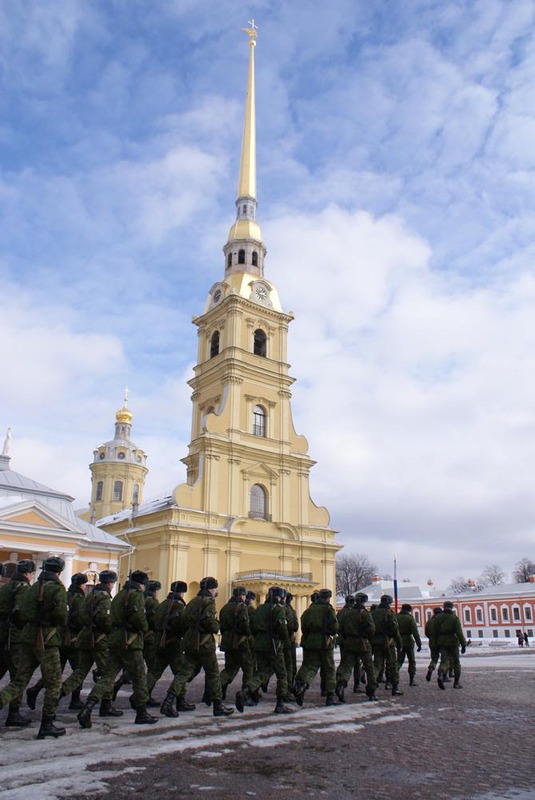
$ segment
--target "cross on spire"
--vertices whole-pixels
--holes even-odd
[[[244,27],[242,30],[248,34],[252,41],[257,38],[258,27],[255,23],[254,18],[247,23],[249,27]]]

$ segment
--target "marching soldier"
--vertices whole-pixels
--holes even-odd
[[[182,638],[186,630],[184,612],[186,605],[183,596],[188,590],[187,582],[175,581],[170,585],[170,591],[166,599],[160,603],[155,615],[155,647],[151,669],[147,677],[147,687],[150,694],[168,665],[175,677],[182,664]],[[180,697],[176,697],[169,691],[160,708],[160,713],[170,717],[177,717],[179,711],[186,712],[195,710],[195,705],[186,702],[184,692]]]
[[[201,580],[199,594],[188,603],[184,612],[184,620],[186,628],[183,640],[184,651],[183,660],[164,701],[167,707],[173,702],[173,698],[180,698],[185,692],[185,686],[190,677],[203,668],[206,674],[206,688],[213,703],[213,715],[219,717],[231,715],[235,709],[223,705],[221,684],[216,652],[215,634],[220,630],[216,614],[215,599],[218,593],[218,581],[212,577],[206,577]]]
[[[111,592],[118,578],[117,574],[110,570],[104,570],[99,573],[99,583],[86,594],[81,605],[79,614],[82,628],[76,639],[78,652],[76,668],[64,682],[61,691],[62,697],[73,693],[69,708],[75,711],[78,707],[76,701],[79,697],[84,681],[95,662],[98,671],[102,676],[106,664],[108,653],[108,637],[111,631]],[[115,709],[112,705],[112,693],[108,692],[102,699],[100,709],[100,716],[122,716],[122,711]]]
[[[416,664],[415,653],[415,643],[417,648],[417,652],[421,651],[422,645],[416,622],[412,614],[412,608],[410,604],[403,604],[397,618],[398,627],[402,642],[402,647],[398,657],[398,666],[400,670],[404,662],[405,656],[407,656],[408,666],[408,672],[411,686],[415,685]]]
[[[150,580],[144,595],[145,609],[149,629],[144,638],[144,644],[143,653],[148,672],[150,672],[152,665],[152,660],[154,656],[156,636],[155,631],[155,618],[156,612],[160,604],[158,600],[158,594],[161,589],[161,582],[156,580]]]
[[[276,695],[277,699],[274,713],[291,713],[291,709],[284,705],[284,699],[288,693],[288,687],[284,657],[283,644],[288,638],[286,615],[281,605],[285,590],[280,587],[274,586],[269,589],[266,601],[258,607],[254,613],[252,627],[255,638],[254,646],[257,664],[257,670],[247,686],[236,694],[236,708],[242,713],[245,705],[258,703],[260,687],[267,683],[274,673],[277,679]]]
[[[296,635],[299,629],[299,623],[297,615],[291,604],[294,596],[287,591],[283,608],[285,612],[287,622],[288,638],[284,644],[284,654],[288,687],[289,693],[285,699],[288,702],[293,699],[290,694],[291,689],[292,689],[297,671],[296,646]]]
[[[36,583],[18,596],[18,602],[20,621],[23,626],[20,641],[20,655],[15,679],[0,693],[0,708],[14,700],[19,701],[36,668],[40,666],[45,688],[45,692],[41,723],[37,738],[56,737],[64,735],[66,731],[61,727],[56,727],[53,723],[60,696],[62,671],[59,650],[61,642],[60,630],[67,624],[67,597],[65,588],[61,582],[59,576],[65,565],[63,559],[58,557],[49,557],[44,561],[42,571]]]
[[[444,681],[450,669],[454,670],[454,681],[453,688],[462,689],[460,682],[461,668],[459,654],[459,645],[463,655],[466,650],[466,640],[463,633],[461,623],[454,611],[454,607],[452,601],[445,601],[442,614],[437,615],[434,631],[441,658],[438,673],[437,682],[440,689],[445,690]]]
[[[319,669],[322,669],[325,678],[326,706],[337,705],[338,701],[335,693],[336,687],[336,673],[334,661],[334,650],[335,638],[338,631],[338,622],[335,611],[330,602],[332,595],[331,590],[323,589],[319,592],[318,599],[307,608],[301,618],[301,628],[303,636],[303,662],[296,676],[294,693],[298,704],[302,706],[305,693]]]
[[[363,593],[358,593],[353,603],[349,604],[345,613],[339,612],[339,635],[342,639],[344,644],[341,659],[336,676],[337,680],[336,693],[341,702],[345,702],[344,693],[356,664],[360,670],[361,661],[366,673],[367,678],[366,687],[366,693],[370,702],[379,700],[375,694],[377,686],[374,670],[370,640],[375,632],[375,626],[371,614],[364,608],[369,596]]]
[[[0,588],[0,679],[8,670],[11,682],[15,679],[20,658],[21,646],[21,625],[18,601],[20,594],[29,590],[35,573],[35,563],[28,558],[17,562],[16,570],[11,579]],[[10,701],[7,719],[5,723],[6,727],[23,727],[31,723],[31,718],[20,715],[21,696]]]
[[[249,641],[251,633],[249,619],[249,612],[245,603],[246,599],[246,587],[235,587],[229,601],[221,610],[220,615],[221,639],[220,648],[225,654],[225,666],[220,675],[223,697],[225,698],[227,688],[233,681],[240,669],[242,670],[242,688],[248,685],[252,679],[254,670]]]
[[[147,704],[149,697],[147,689],[146,671],[143,655],[143,639],[148,630],[143,597],[144,591],[149,581],[147,574],[141,571],[134,571],[111,603],[111,617],[112,629],[108,639],[109,651],[103,675],[91,692],[83,708],[78,715],[79,724],[83,728],[91,728],[91,712],[99,701],[111,696],[115,677],[121,669],[127,671],[132,680],[134,693],[132,704],[136,711],[135,724],[153,724],[159,720],[147,712]],[[104,716],[110,715],[105,712]]]
[[[437,644],[435,629],[437,615],[442,614],[442,609],[440,606],[433,609],[433,615],[427,621],[425,625],[425,634],[428,639],[430,654],[430,660],[426,676],[426,681],[430,683],[432,674],[438,663],[440,655],[440,650]]]
[[[399,684],[399,672],[397,656],[397,649],[400,649],[402,644],[395,613],[391,610],[392,597],[384,594],[380,599],[380,603],[371,613],[375,627],[375,634],[372,641],[375,675],[377,681],[384,668],[387,682],[386,687],[390,683],[393,696],[402,695],[398,688]]]

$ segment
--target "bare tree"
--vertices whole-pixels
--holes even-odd
[[[449,591],[453,594],[459,594],[473,592],[480,590],[483,586],[479,580],[467,579],[461,576],[453,579],[452,580],[449,587]]]
[[[516,583],[525,583],[530,581],[530,576],[535,575],[535,563],[530,558],[525,557],[518,561],[513,572],[513,578]]]
[[[496,564],[491,564],[486,566],[485,566],[479,579],[479,582],[484,586],[495,586],[503,584],[506,577],[506,574],[500,566]]]
[[[377,566],[370,560],[368,556],[361,554],[342,554],[337,557],[336,566],[336,587],[337,595],[346,596],[369,584],[377,571]]]

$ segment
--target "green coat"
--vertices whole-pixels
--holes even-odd
[[[215,599],[208,593],[201,592],[188,603],[184,612],[184,620],[187,627],[183,640],[184,650],[194,654],[212,650],[215,651],[215,641],[214,636],[219,630],[219,624],[216,613]]]
[[[442,614],[442,610],[437,614],[435,614],[426,621],[425,628],[425,634],[429,641],[429,647],[437,647],[436,636],[436,626],[437,618]]]
[[[184,611],[186,607],[185,601],[176,593],[170,592],[165,600],[159,604],[154,616],[155,636],[156,634],[155,646],[158,648],[173,644],[178,645],[186,630]]]
[[[30,589],[30,584],[27,578],[23,575],[16,572],[12,579],[0,587],[0,647],[4,649],[9,641],[10,646],[20,642],[22,626],[20,618],[19,601],[20,595]]]
[[[375,627],[375,633],[373,639],[373,645],[383,645],[387,639],[392,639],[397,646],[401,647],[402,643],[397,622],[396,614],[391,610],[389,606],[384,606],[380,604],[371,612],[371,614]]]
[[[410,611],[401,611],[397,616],[397,622],[402,641],[403,648],[408,648],[412,647],[415,641],[417,646],[421,648],[421,640],[416,622]]]
[[[67,647],[73,647],[77,645],[77,639],[83,627],[83,622],[81,616],[81,611],[85,598],[85,591],[80,587],[71,585],[67,591],[68,615],[67,625],[63,633],[63,644]]]
[[[68,614],[66,589],[56,573],[44,571],[30,589],[21,593],[19,597],[20,618],[23,625],[21,640],[22,644],[33,646],[40,650],[61,645],[61,629],[66,626]]]
[[[224,651],[236,650],[246,646],[250,633],[249,614],[247,606],[242,602],[232,597],[229,602],[220,610],[220,624],[222,636],[221,638],[220,649]]]
[[[111,618],[112,630],[108,638],[108,645],[110,649],[129,650],[143,650],[144,636],[148,631],[148,624],[145,612],[144,597],[143,593],[135,582],[126,581],[125,585],[111,601]]]
[[[261,653],[274,653],[281,643],[285,643],[288,639],[287,621],[285,613],[282,606],[277,603],[271,603],[268,600],[257,608],[252,619],[252,630],[255,637],[254,646],[255,651]]]
[[[108,645],[107,641],[111,630],[111,595],[107,587],[98,583],[85,597],[80,610],[80,616],[83,626],[77,638],[77,648],[85,650],[107,650]]]
[[[295,635],[299,629],[299,623],[297,615],[294,609],[290,605],[284,604],[282,607],[284,611],[286,617],[288,634],[288,646],[294,645],[295,641]]]
[[[453,647],[460,644],[461,646],[466,647],[466,640],[463,633],[460,620],[456,614],[450,609],[444,609],[442,613],[437,616],[434,631],[438,647]]]
[[[370,640],[373,636],[375,632],[375,626],[371,614],[364,608],[353,607],[343,608],[338,616],[339,626],[339,636],[342,640],[344,650],[349,653],[370,652]]]
[[[155,615],[160,603],[152,594],[147,594],[145,591],[144,598],[145,611],[148,625],[148,630],[144,638],[145,644],[145,648],[153,646],[155,641]]]
[[[301,617],[301,628],[303,636],[302,642],[304,649],[319,650],[334,650],[335,638],[339,628],[337,617],[334,608],[327,602],[318,600],[307,608]]]

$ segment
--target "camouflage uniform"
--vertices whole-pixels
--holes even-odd
[[[120,670],[125,669],[132,678],[135,708],[139,710],[145,710],[149,698],[147,687],[145,664],[143,658],[143,646],[144,636],[149,629],[145,613],[143,593],[136,580],[127,580],[122,590],[111,600],[111,632],[108,637],[109,652],[102,677],[92,690],[88,698],[92,703],[112,697],[114,679]]]
[[[463,633],[461,623],[448,601],[444,605],[443,612],[436,617],[434,632],[441,655],[437,681],[440,688],[444,689],[443,681],[451,668],[454,672],[454,688],[460,688],[460,682],[461,668],[459,654],[459,644],[461,648],[463,654],[466,648],[466,640]]]
[[[225,654],[225,668],[220,672],[220,677],[223,693],[227,686],[233,681],[240,669],[242,670],[242,686],[248,686],[252,679],[254,670],[249,641],[251,633],[249,622],[249,612],[247,606],[240,600],[239,595],[232,597],[226,605],[221,609],[220,614],[221,639],[220,648]]]
[[[433,616],[428,619],[425,625],[425,634],[428,639],[430,654],[430,660],[426,676],[427,681],[431,680],[432,673],[436,667],[440,657],[440,649],[438,646],[435,634],[435,627],[438,615],[442,613],[442,608],[437,607],[433,609]]]
[[[395,613],[390,609],[390,602],[381,598],[380,603],[371,613],[375,628],[375,632],[372,642],[375,675],[376,679],[384,669],[387,682],[391,683],[393,695],[398,694],[399,676],[399,671],[397,655],[397,649],[401,649],[402,644]]]
[[[291,595],[287,595],[285,604],[282,606],[285,613],[287,623],[288,637],[284,644],[284,654],[288,685],[289,689],[293,686],[295,676],[297,672],[296,653],[296,634],[299,629],[299,624],[297,614],[290,604],[291,600],[288,600],[288,597],[293,599]]]
[[[201,590],[195,598],[188,603],[184,612],[184,620],[186,631],[183,640],[184,653],[182,662],[174,678],[169,691],[177,698],[184,694],[187,681],[195,672],[203,668],[206,674],[207,688],[211,699],[217,703],[221,703],[222,697],[222,691],[216,652],[216,647],[214,635],[219,632],[219,623],[216,615],[215,600],[208,590]]]
[[[301,618],[301,628],[303,636],[303,661],[296,677],[296,686],[308,688],[320,668],[324,670],[325,682],[325,689],[327,693],[327,704],[332,704],[337,700],[334,696],[336,685],[336,673],[334,661],[334,651],[335,637],[338,631],[338,622],[336,614],[327,597],[323,597],[320,591],[320,598],[306,609]],[[305,694],[301,690],[300,695]]]
[[[21,647],[20,641],[22,627],[20,619],[19,600],[22,593],[30,589],[30,582],[24,573],[15,572],[12,578],[0,588],[0,679],[9,671],[10,680],[14,682],[19,666]],[[19,711],[21,704],[22,692],[19,697],[14,698],[9,704],[9,713],[6,725],[10,725],[10,720],[19,717]]]
[[[59,700],[61,688],[61,666],[59,649],[61,642],[60,630],[67,624],[67,598],[66,591],[56,572],[43,571],[36,582],[28,590],[21,593],[18,598],[20,621],[23,626],[20,638],[20,654],[16,677],[0,694],[0,707],[15,701],[20,703],[20,699],[36,668],[40,665],[45,688],[45,694],[43,706],[43,718],[53,719]]]
[[[147,687],[150,694],[166,668],[169,666],[174,676],[176,676],[182,664],[182,637],[185,632],[184,612],[186,605],[181,593],[171,591],[165,600],[160,603],[155,613],[154,618],[155,639],[153,656],[151,662],[151,668],[147,676]]]
[[[148,630],[144,638],[144,645],[143,652],[145,661],[147,668],[147,672],[151,672],[155,650],[156,635],[155,620],[155,615],[160,604],[155,595],[159,589],[150,587],[156,585],[161,588],[160,582],[151,582],[145,593],[144,597],[146,617],[148,624]]]
[[[422,645],[418,629],[410,608],[402,608],[397,617],[397,621],[402,643],[402,647],[398,657],[398,667],[401,668],[404,662],[405,656],[407,656],[408,664],[408,672],[410,680],[410,686],[414,685],[414,677],[416,673],[415,643],[420,653]]]
[[[98,672],[103,675],[108,654],[108,636],[111,631],[111,619],[110,615],[111,603],[111,594],[109,589],[106,585],[98,584],[85,596],[80,608],[79,615],[82,626],[76,640],[78,655],[76,668],[63,684],[62,691],[63,696],[79,690],[82,686],[94,663],[96,663]],[[107,700],[112,698],[112,690],[102,698]]]
[[[288,686],[284,654],[284,644],[288,639],[288,635],[286,615],[281,605],[269,596],[267,600],[256,609],[252,621],[252,630],[255,638],[254,643],[254,649],[256,657],[257,669],[247,688],[252,696],[257,696],[258,689],[268,681],[274,673],[277,679],[276,696],[281,703],[288,693]]]
[[[344,699],[344,690],[347,686],[352,673],[362,663],[366,672],[367,681],[366,686],[366,693],[370,699],[376,699],[375,692],[377,685],[373,662],[370,640],[375,632],[375,626],[371,615],[360,602],[343,610],[338,615],[339,625],[339,638],[343,643],[341,660],[336,674],[337,682],[337,694],[340,700]]]

